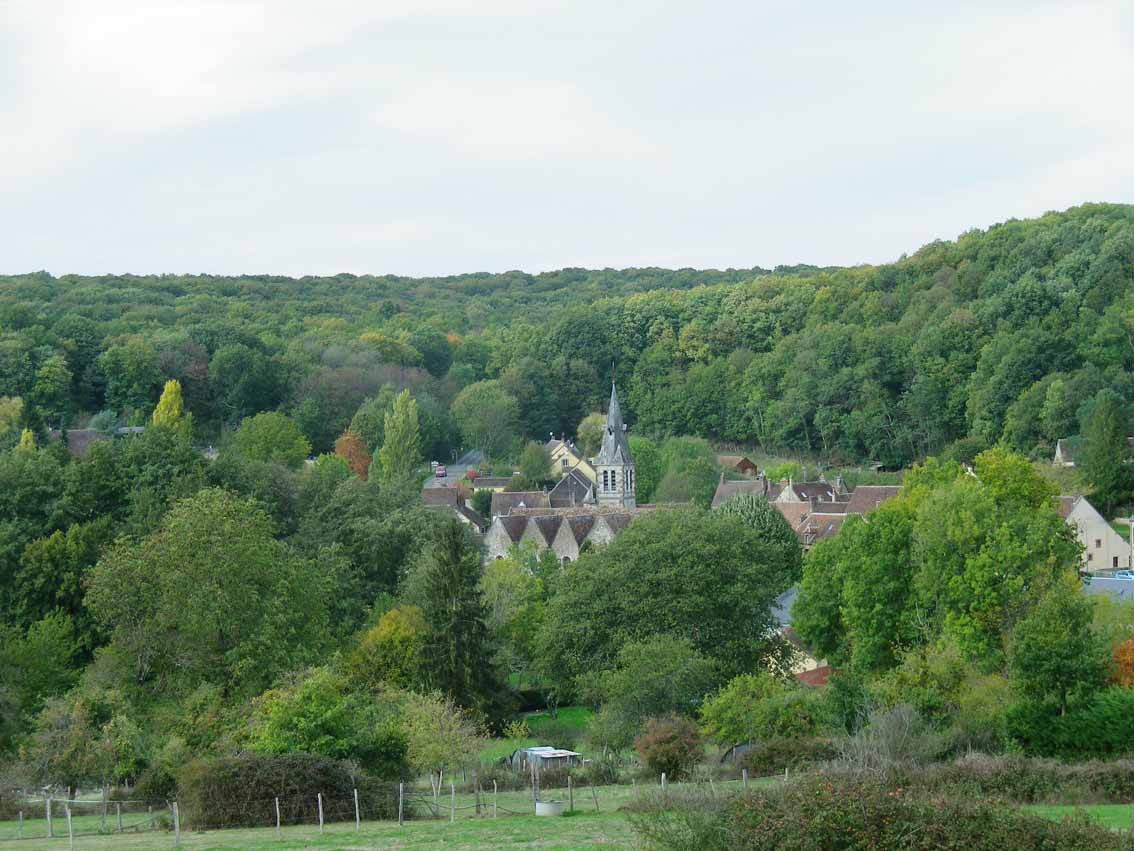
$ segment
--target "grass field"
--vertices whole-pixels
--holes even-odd
[[[401,849],[412,851],[441,848],[457,851],[503,848],[538,848],[542,851],[580,851],[584,849],[631,849],[635,847],[629,824],[623,815],[614,812],[596,813],[591,812],[555,819],[530,816],[472,819],[459,819],[454,825],[447,822],[409,822],[402,826],[387,822],[364,823],[356,834],[353,825],[327,825],[324,835],[315,827],[306,825],[283,828],[278,839],[273,828],[214,831],[203,833],[183,832],[180,847],[197,851],[282,851],[292,849]],[[172,833],[76,837],[76,851],[137,851],[174,848]],[[66,835],[52,839],[29,839],[0,846],[30,851],[55,851],[68,848]]]
[[[577,849],[635,849],[632,828],[619,808],[641,796],[659,794],[656,785],[597,786],[598,812],[589,787],[574,790],[575,813],[559,818],[538,818],[531,814],[530,792],[500,792],[497,798],[500,816],[493,819],[491,795],[486,795],[482,816],[476,817],[472,794],[456,794],[456,822],[448,822],[449,795],[442,795],[439,801],[439,819],[408,821],[401,827],[391,822],[364,822],[357,834],[352,823],[328,824],[321,836],[316,825],[284,826],[278,839],[273,827],[182,833],[181,848],[215,851],[259,851],[263,849],[423,849],[539,849],[543,851],[573,851]],[[16,822],[0,822],[0,851],[43,851],[68,848],[65,818],[55,818],[55,839],[47,839],[44,819],[25,822],[23,841],[15,841]],[[76,836],[75,847],[78,851],[134,851],[172,848],[174,844],[170,831]],[[74,818],[75,832],[97,831],[100,821],[96,814]],[[713,787],[720,793],[739,791],[740,781],[721,781]],[[544,790],[544,798],[568,800],[566,789]],[[674,793],[696,786],[704,790],[705,784],[670,784]],[[776,785],[778,777],[752,781],[752,785]],[[123,817],[127,824],[141,819]]]
[[[1080,806],[1060,805],[1034,805],[1023,807],[1024,810],[1058,822],[1069,815],[1084,814],[1093,821],[1109,828],[1127,830],[1134,829],[1134,804],[1101,804]]]

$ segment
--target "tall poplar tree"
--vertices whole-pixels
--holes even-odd
[[[1123,463],[1126,450],[1126,436],[1120,404],[1112,393],[1099,393],[1085,424],[1085,436],[1084,470],[1087,479],[1096,489],[1108,514],[1124,493],[1128,472]]]
[[[417,403],[407,390],[403,390],[395,399],[391,410],[386,413],[384,420],[384,441],[378,457],[383,475],[387,480],[408,478],[422,462],[418,408]]]

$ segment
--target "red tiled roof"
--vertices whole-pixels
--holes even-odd
[[[846,514],[866,514],[873,510],[883,503],[898,496],[901,491],[901,486],[881,485],[860,485],[853,492],[847,505]]]
[[[772,504],[784,517],[793,530],[798,530],[801,525],[811,511],[811,506],[809,502],[796,502],[786,503],[776,502]]]
[[[460,503],[458,492],[455,487],[438,487],[434,488],[423,488],[421,495],[422,503],[427,506],[440,506],[455,507]]]
[[[809,687],[823,687],[828,684],[831,671],[830,666],[824,665],[811,670],[795,674],[795,678],[802,684]]]
[[[1057,509],[1062,519],[1066,519],[1074,508],[1080,497],[1075,495],[1062,495],[1055,498],[1057,503]]]

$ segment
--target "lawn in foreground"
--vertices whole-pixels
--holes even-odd
[[[1064,818],[1079,813],[1084,813],[1093,821],[1108,828],[1127,830],[1134,829],[1134,804],[1100,804],[1096,805],[1029,805],[1022,808],[1026,811],[1058,822]]]
[[[585,849],[633,849],[633,835],[628,820],[619,812],[578,813],[560,818],[538,818],[534,816],[518,816],[498,819],[460,820],[453,824],[446,822],[409,822],[402,826],[389,822],[363,823],[358,833],[350,824],[328,825],[322,836],[316,826],[283,827],[280,840],[272,828],[209,831],[204,833],[182,832],[180,848],[202,851],[284,851],[288,849],[402,849],[412,851],[441,848],[454,850],[539,848],[543,851],[581,851]],[[172,849],[174,844],[172,833],[76,837],[75,851],[141,851],[151,849]],[[25,840],[14,845],[23,851],[44,851],[68,848],[67,837],[52,839]]]

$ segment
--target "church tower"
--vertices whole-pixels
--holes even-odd
[[[626,428],[623,422],[616,390],[613,382],[606,425],[604,430],[600,452],[595,459],[596,480],[595,489],[598,505],[632,509],[636,507],[635,490],[635,467],[628,443]]]

